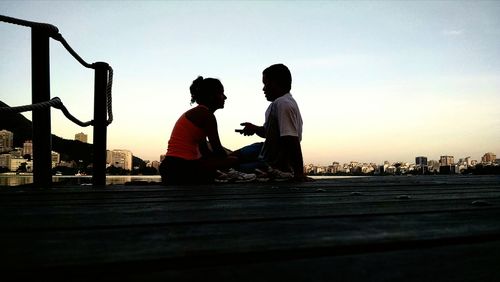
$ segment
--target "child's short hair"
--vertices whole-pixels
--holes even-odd
[[[292,77],[290,71],[286,65],[282,64],[275,64],[270,66],[263,71],[263,75],[266,75],[267,78],[277,83],[285,88],[285,90],[290,91],[292,82]]]

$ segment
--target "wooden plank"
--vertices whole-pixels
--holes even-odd
[[[164,188],[157,190],[133,190],[123,189],[118,191],[114,190],[84,189],[72,189],[63,190],[57,189],[35,193],[31,192],[18,193],[14,192],[0,194],[0,203],[7,204],[15,204],[20,201],[30,202],[31,201],[43,203],[47,201],[57,201],[96,199],[124,199],[145,198],[154,199],[158,197],[182,198],[207,197],[241,196],[242,197],[255,195],[266,196],[277,196],[282,195],[296,197],[313,194],[334,196],[339,195],[348,195],[354,192],[359,192],[374,195],[382,195],[398,193],[405,190],[409,193],[416,194],[462,193],[467,194],[479,192],[498,192],[500,189],[497,185],[461,185],[433,186],[429,185],[424,187],[418,186],[369,187],[343,187],[343,188],[323,186],[319,186],[315,184],[304,187],[292,187],[254,186],[245,188],[239,187],[210,188],[200,187],[193,187],[183,190],[171,190]]]
[[[138,195],[122,195],[118,197],[111,196],[103,197],[93,194],[81,194],[68,196],[64,195],[53,195],[40,197],[32,196],[27,198],[5,199],[1,202],[0,208],[39,207],[48,206],[52,207],[56,206],[58,207],[80,205],[84,206],[95,205],[117,205],[157,203],[174,203],[202,201],[255,200],[273,200],[302,199],[306,198],[313,199],[319,198],[346,201],[354,199],[358,201],[373,201],[388,200],[398,198],[404,198],[398,196],[407,195],[410,199],[417,200],[432,200],[476,198],[497,198],[500,194],[500,189],[488,187],[489,188],[475,188],[466,190],[451,188],[429,191],[417,191],[405,189],[400,189],[396,191],[339,191],[331,192],[327,190],[301,191],[285,192],[273,193],[268,191],[253,191],[252,193],[228,194],[216,194],[174,195],[167,193],[153,193]]]
[[[78,228],[95,228],[99,226],[148,225],[189,222],[202,222],[267,219],[327,217],[373,214],[402,214],[468,210],[479,211],[483,209],[500,209],[500,196],[492,198],[488,197],[467,197],[463,198],[423,199],[416,197],[409,199],[398,199],[392,196],[379,198],[375,197],[364,198],[357,196],[343,198],[317,197],[289,198],[264,198],[182,201],[149,202],[143,203],[118,203],[104,201],[100,204],[83,205],[69,204],[58,206],[48,206],[24,208],[0,208],[0,221],[5,222],[0,226],[0,230],[28,230],[59,228],[71,229]],[[490,205],[484,206],[475,206],[471,204],[475,201],[483,201]]]
[[[471,282],[484,281],[498,281],[500,277],[500,269],[494,266],[499,262],[500,244],[496,242],[485,244],[472,244],[457,246],[446,246],[423,249],[413,249],[335,256],[331,256],[273,261],[265,260],[258,262],[240,264],[234,263],[220,266],[158,270],[162,268],[140,268],[127,277],[133,280],[147,280],[200,281],[209,277],[215,281],[345,281],[371,281],[375,282],[400,281],[415,282],[428,281],[467,281]],[[106,273],[123,277],[123,272],[114,272],[99,272],[99,276]]]
[[[3,275],[15,275],[16,279],[23,280],[28,279],[40,281],[59,280],[81,281],[100,280],[108,279],[112,281],[201,281],[208,278],[215,281],[352,281],[382,281],[468,281],[472,282],[483,281],[498,281],[500,277],[500,269],[496,267],[500,250],[500,242],[490,242],[461,245],[457,246],[440,246],[431,248],[417,249],[390,250],[377,252],[328,256],[293,258],[282,260],[263,259],[245,262],[238,261],[227,261],[224,265],[209,263],[205,266],[194,264],[175,268],[169,267],[161,261],[148,261],[144,263],[127,262],[101,265],[97,264],[88,265],[84,267],[64,267],[40,269],[33,271],[22,271],[4,270]]]
[[[480,184],[500,185],[500,176],[493,175],[491,176],[460,176],[415,176],[411,177],[403,176],[379,177],[348,178],[332,179],[321,179],[314,182],[302,183],[260,183],[238,184],[239,188],[244,189],[248,187],[259,187],[272,186],[281,187],[286,186],[303,187],[312,186],[343,187],[349,187],[347,188],[362,186],[370,187],[375,186],[383,187],[389,189],[393,186],[419,186],[424,187],[432,185],[482,185]],[[188,190],[192,188],[197,188],[197,186],[167,186],[155,185],[137,186],[109,185],[102,191],[131,191],[138,189],[143,191],[160,190]],[[0,187],[0,194],[6,191],[34,191],[31,187]],[[54,189],[44,189],[43,192],[70,189],[77,187],[79,185],[72,185],[60,184],[58,187],[56,182]],[[228,187],[235,188],[233,184],[216,184],[212,185],[204,185],[209,189],[211,188],[224,189]],[[91,186],[79,186],[83,190],[91,189]]]
[[[500,240],[500,210],[488,210],[479,213],[473,211],[421,214],[347,216],[331,218],[274,220],[173,224],[161,226],[129,226],[118,228],[103,228],[76,230],[49,230],[33,232],[1,232],[2,266],[29,268],[45,266],[72,265],[137,261],[160,260],[169,265],[180,263],[201,263],[212,258],[220,260],[235,260],[239,256],[265,257],[272,256],[282,259],[299,254],[303,256],[309,256],[363,252],[371,250],[398,249],[428,247],[452,244],[463,244]]]
[[[328,281],[337,280],[360,281],[420,280],[439,281],[483,281],[499,280],[499,272],[493,270],[500,258],[500,200],[499,177],[378,177],[369,179],[354,179],[295,184],[289,183],[191,186],[181,187],[141,186],[112,186],[101,190],[70,186],[38,191],[22,188],[0,189],[0,271],[22,277],[24,273],[33,278],[47,278],[79,275],[84,280],[100,278],[106,275],[114,279],[153,280],[157,279],[198,280],[208,277],[232,281],[303,280]],[[472,201],[482,201],[483,205],[472,205]],[[454,269],[459,275],[446,273]]]
[[[318,186],[319,183],[314,183],[307,186],[295,187],[290,184],[282,186],[261,186],[253,185],[249,187],[242,186],[216,187],[186,187],[186,190],[173,190],[167,189],[142,191],[125,189],[118,190],[82,189],[69,189],[65,190],[57,189],[40,192],[18,192],[14,190],[9,193],[0,194],[0,203],[2,207],[28,205],[58,205],[65,203],[92,201],[101,202],[108,199],[113,199],[126,201],[133,200],[142,201],[187,200],[252,198],[281,197],[291,198],[324,196],[335,196],[339,197],[352,196],[354,192],[364,196],[376,196],[405,194],[414,195],[444,195],[450,194],[457,195],[467,195],[492,192],[497,194],[500,190],[498,185],[468,185],[424,186],[412,186],[376,187],[338,188]]]
[[[121,191],[119,199],[113,198],[114,192],[92,192],[70,193],[73,197],[65,200],[66,194],[54,193],[21,193],[29,197],[26,202],[20,199],[0,205],[0,221],[7,223],[0,226],[0,230],[22,229],[27,230],[54,228],[95,228],[99,226],[150,225],[180,222],[191,222],[239,220],[250,220],[270,218],[296,218],[321,217],[350,215],[400,213],[415,213],[488,208],[499,208],[500,190],[494,187],[457,190],[453,187],[443,186],[438,190],[416,189],[403,186],[393,191],[364,192],[358,196],[351,194],[348,189],[340,191],[333,189],[320,192],[313,191],[293,190],[289,188],[277,189],[264,188],[255,190],[254,187],[244,189],[239,187],[243,194],[206,194],[206,187],[192,187],[182,196],[171,197],[167,189],[152,197],[146,192],[140,193],[141,196],[126,198],[128,193]],[[491,206],[484,207],[471,205],[475,201],[483,201]],[[409,195],[410,199],[398,198],[399,195]],[[38,201],[30,197],[40,197]],[[51,197],[57,195],[56,201]],[[220,192],[218,189],[211,192]]]

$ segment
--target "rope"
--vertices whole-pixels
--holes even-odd
[[[0,15],[0,21],[1,21],[13,24],[35,28],[44,29],[50,32],[49,36],[53,38],[54,40],[59,41],[72,56],[85,67],[95,69],[94,65],[88,63],[79,56],[71,47],[64,38],[59,32],[58,28],[50,24],[34,22]]]
[[[57,97],[55,97],[51,99],[51,100],[34,104],[22,106],[12,107],[0,107],[0,112],[15,113],[23,112],[27,111],[31,111],[40,109],[44,109],[48,107],[54,106],[54,107],[58,104],[62,104],[60,99]]]
[[[81,58],[71,47],[59,32],[53,36],[52,37],[54,40],[59,41],[72,56],[85,67],[95,69],[94,65],[88,63]]]
[[[66,117],[67,118],[74,123],[82,127],[86,127],[90,125],[93,125],[94,121],[92,120],[87,122],[83,122],[78,119],[75,117],[70,113],[69,112],[60,100],[59,98],[55,97],[56,98],[61,102],[55,105],[54,104],[54,108],[61,110]]]
[[[108,80],[106,90],[107,110],[108,114],[107,125],[111,124],[113,120],[112,105],[112,97],[111,93],[112,91],[113,73],[113,69],[109,65]]]
[[[57,27],[51,24],[34,22],[0,15],[0,21],[23,26],[45,30],[46,30],[53,39],[60,42],[71,55],[86,68],[96,69],[96,64],[89,64],[78,55],[71,47],[60,33]],[[80,121],[70,114],[61,102],[59,98],[55,97],[49,101],[30,105],[11,108],[0,108],[0,112],[4,111],[7,112],[20,112],[32,110],[38,107],[42,107],[52,106],[61,110],[68,119],[79,125],[84,127],[92,124],[92,121],[84,123]],[[111,124],[113,120],[112,105],[112,93],[113,69],[108,64],[108,79],[106,87],[106,91],[107,113],[108,117],[107,121],[107,125]],[[16,109],[14,110],[8,110],[10,109]]]
[[[1,21],[13,24],[24,26],[45,30],[49,33],[53,34],[57,34],[59,31],[57,27],[53,25],[45,23],[41,23],[24,20],[0,15],[0,21]]]
[[[34,104],[22,106],[12,107],[0,107],[0,113],[18,113],[27,111],[31,111],[49,108],[53,107],[62,111],[65,116],[70,120],[79,126],[86,127],[93,124],[93,120],[88,122],[83,122],[74,117],[67,109],[62,102],[59,97],[55,97],[51,99],[51,100]]]

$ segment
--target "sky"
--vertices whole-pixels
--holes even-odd
[[[113,122],[108,128],[108,149],[127,149],[144,160],[157,160],[165,153],[172,128],[181,114],[191,108],[189,86],[198,75],[221,79],[227,99],[224,109],[216,111],[222,145],[233,150],[262,140],[257,136],[247,137],[234,132],[244,122],[263,124],[267,103],[262,91],[262,70],[276,62],[289,66],[293,77],[292,94],[298,103],[304,121],[302,147],[305,164],[327,165],[333,162],[414,162],[417,155],[437,160],[442,155],[454,156],[455,160],[470,156],[478,161],[485,152],[500,153],[500,1],[4,1],[0,2],[0,15],[53,24],[77,53],[88,63],[103,61],[113,66]],[[0,22],[0,100],[12,106],[31,104],[31,32],[29,28]],[[55,39],[50,41],[51,97],[60,97],[70,112],[82,121],[92,120],[94,71],[81,66]],[[91,127],[81,128],[65,118],[60,111],[52,109],[52,133],[73,140],[76,133],[83,132],[93,139]]]

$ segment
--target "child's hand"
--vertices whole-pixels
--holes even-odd
[[[235,131],[246,136],[250,136],[255,134],[257,130],[258,127],[257,126],[253,124],[248,122],[244,122],[244,123],[239,124],[245,127],[242,129],[236,129]]]

